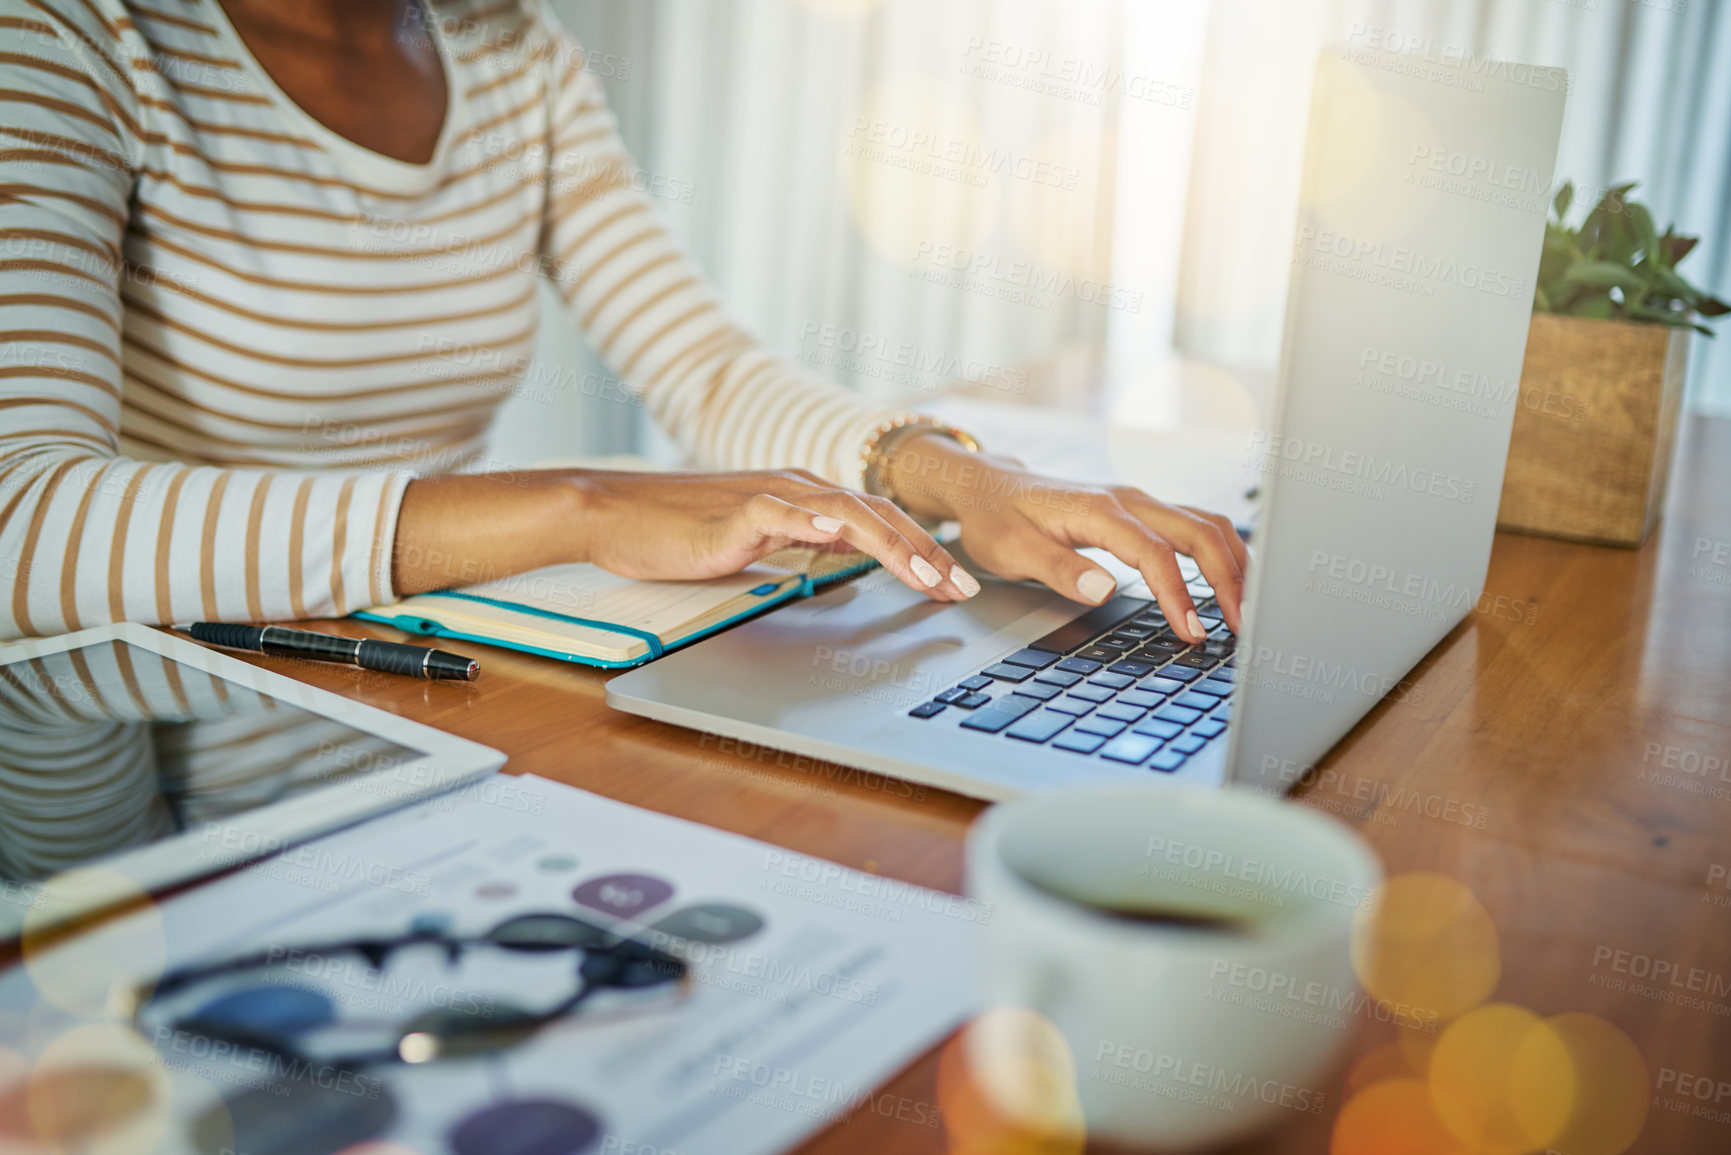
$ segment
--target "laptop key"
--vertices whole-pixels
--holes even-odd
[[[1187,666],[1174,663],[1162,668],[1159,672],[1161,677],[1179,680],[1186,683],[1198,679],[1201,675],[1201,671]]]
[[[952,704],[967,696],[972,692],[969,688],[958,686],[936,695],[933,701],[942,704]]]
[[[1200,711],[1205,713],[1219,704],[1220,700],[1213,696],[1192,691],[1187,691],[1171,699],[1172,703],[1179,706]]]
[[[1178,655],[1174,660],[1174,664],[1195,669],[1199,672],[1214,667],[1221,660],[1219,655],[1210,654],[1200,650],[1192,650]]]
[[[1192,733],[1183,736],[1171,742],[1168,749],[1186,755],[1194,753],[1206,745],[1207,740]]]
[[[1229,660],[1218,668],[1210,672],[1209,678],[1212,679],[1235,684],[1236,672]]]
[[[1134,678],[1121,673],[1109,672],[1096,675],[1089,680],[1092,684],[1105,687],[1115,691],[1125,689],[1133,684]]]
[[[1146,708],[1123,703],[1121,700],[1101,706],[1096,712],[1095,716],[1108,718],[1129,723],[1138,721],[1147,713]]]
[[[979,692],[972,692],[956,701],[953,703],[962,709],[973,710],[983,707],[990,703],[992,699],[989,695]]]
[[[1115,662],[1121,657],[1123,651],[1116,648],[1109,648],[1097,645],[1091,645],[1078,651],[1074,660],[1079,659],[1100,663]]]
[[[1140,677],[1153,672],[1158,667],[1155,663],[1141,658],[1118,661],[1110,667],[1111,671],[1126,675],[1132,678]]]
[[[1006,663],[1028,667],[1032,669],[1043,669],[1057,661],[1059,656],[1031,648],[1026,648],[1009,655],[1001,660]]]
[[[1231,718],[1231,705],[1229,704],[1214,711],[1213,717],[1223,722],[1230,722]]]
[[[1144,680],[1140,685],[1139,690],[1166,696],[1182,691],[1185,687],[1185,682],[1168,676],[1162,671],[1160,675]]]
[[[1082,646],[1124,620],[1148,609],[1152,604],[1149,600],[1120,595],[1115,595],[1104,603],[1088,611],[1037,640],[1029,643],[1029,647],[1062,655]]]
[[[1108,738],[1117,736],[1126,729],[1127,723],[1101,717],[1097,714],[1079,720],[1072,725],[1074,730],[1084,733],[1098,734]]]
[[[962,721],[961,727],[993,733],[998,732],[1038,707],[1040,703],[1034,699],[1015,694],[1010,694],[993,702]]]
[[[1033,675],[1034,671],[1026,667],[1002,663],[998,663],[988,667],[981,672],[985,675],[995,679],[1016,683],[1028,680]]]
[[[1046,701],[1058,696],[1063,692],[1063,687],[1037,681],[1031,681],[1017,687],[1016,693],[1035,698],[1041,701]]]
[[[1168,705],[1154,713],[1155,718],[1184,725],[1188,725],[1200,719],[1203,714],[1199,711],[1180,706]]]
[[[1100,757],[1132,765],[1138,765],[1147,759],[1160,745],[1159,740],[1131,733],[1119,736],[1110,741],[1100,752]]]
[[[1051,744],[1053,748],[1084,754],[1091,754],[1106,742],[1105,736],[1081,732],[1071,729],[1053,740]]]
[[[1164,740],[1173,738],[1182,733],[1183,729],[1182,725],[1155,717],[1151,717],[1134,727],[1134,732]]]
[[[1121,692],[1116,700],[1124,705],[1137,707],[1144,710],[1152,708],[1165,699],[1163,694],[1140,689]]]
[[[1008,737],[1036,743],[1044,743],[1072,722],[1072,718],[1067,715],[1046,710],[1042,710],[1024,717],[1005,731]]]
[[[1111,700],[1114,695],[1114,691],[1108,688],[1089,684],[1074,686],[1070,691],[1070,696],[1099,704]]]
[[[1229,697],[1234,687],[1232,683],[1210,677],[1191,684],[1191,690],[1197,693],[1220,698]]]
[[[1188,756],[1171,750],[1163,750],[1148,762],[1149,768],[1165,772],[1172,772],[1177,770]]]
[[[1195,724],[1190,732],[1206,739],[1215,737],[1224,731],[1227,727],[1226,723],[1215,718],[1209,718]]]
[[[986,688],[993,684],[993,680],[983,675],[974,675],[959,682],[957,687],[969,690],[978,690]]]
[[[1034,683],[1044,683],[1054,685],[1064,689],[1076,684],[1082,680],[1082,675],[1071,671],[1060,669],[1048,669],[1036,675],[1034,679]]]
[[[1100,662],[1078,657],[1070,657],[1058,663],[1055,669],[1071,672],[1085,676],[1098,672],[1104,666]]]
[[[943,712],[946,704],[936,701],[929,701],[916,706],[908,711],[909,716],[921,719],[927,719]]]
[[[1065,697],[1053,700],[1048,703],[1049,708],[1075,716],[1081,716],[1087,714],[1093,710],[1095,703],[1066,695]]]

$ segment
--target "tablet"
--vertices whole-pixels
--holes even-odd
[[[0,941],[56,926],[184,881],[255,859],[432,794],[451,791],[497,770],[506,760],[500,752],[293,680],[150,627],[125,622],[56,637],[0,645]],[[336,890],[367,863],[307,863],[309,888]]]

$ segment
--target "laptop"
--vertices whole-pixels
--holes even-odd
[[[1488,567],[1567,88],[1565,71],[1466,59],[1444,63],[1367,49],[1325,49],[1316,69],[1277,394],[1269,429],[1246,439],[1261,481],[1243,637],[1228,633],[1199,571],[1183,559],[1209,638],[1195,648],[1178,641],[1135,572],[1096,554],[1121,580],[1116,594],[1092,609],[1030,584],[991,580],[967,603],[934,604],[880,571],[746,623],[610,681],[606,699],[619,710],[990,799],[1095,781],[1180,780],[1285,793],[1378,702],[1408,698],[1406,674],[1477,605]]]

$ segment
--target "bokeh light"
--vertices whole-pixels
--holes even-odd
[[[1041,1014],[1021,1008],[1000,1006],[975,1017],[939,1054],[937,1095],[951,1155],[1080,1155],[1085,1143],[1085,1130],[1077,1091],[1075,1059],[1058,1029]]]
[[[1472,1149],[1491,1155],[1516,1155],[1547,1147],[1567,1122],[1575,1102],[1575,1078],[1567,1048],[1544,1020],[1524,1007],[1503,1003],[1479,1007],[1450,1024],[1436,1045],[1427,1079],[1434,1112],[1448,1130]]]
[[[1547,1038],[1556,1040],[1566,1054],[1575,1088],[1572,1111],[1546,1145],[1570,1155],[1619,1155],[1633,1144],[1644,1125],[1650,1104],[1648,1071],[1638,1049],[1623,1031],[1600,1017],[1580,1012],[1568,1012],[1544,1020],[1548,1031],[1523,1042],[1511,1059],[1511,1073],[1518,1088],[1542,1085],[1549,1079],[1548,1065],[1556,1060]],[[1516,1115],[1524,1118],[1535,1105],[1519,1099],[1516,1104]],[[1538,1122],[1528,1119],[1526,1127],[1536,1129]]]
[[[1437,1119],[1432,1109],[1428,1090],[1424,1083],[1411,1077],[1381,1081],[1347,1100],[1336,1119],[1330,1141],[1329,1155],[1475,1155],[1470,1149],[1459,1142]]]
[[[1403,1018],[1451,1018],[1487,1000],[1498,984],[1501,968],[1497,932],[1489,914],[1464,885],[1446,875],[1411,871],[1386,881],[1372,908],[1356,914],[1351,951],[1355,972],[1366,992],[1401,1012]]]
[[[131,1029],[112,1023],[85,1023],[65,1031],[45,1047],[21,1087],[9,1092],[1,1110],[16,1128],[15,1094],[23,1092],[23,1117],[33,1138],[50,1150],[92,1155],[141,1155],[158,1149],[168,1123],[166,1080],[152,1047]]]
[[[25,970],[39,995],[54,1006],[85,1018],[102,1018],[112,1011],[129,1012],[130,1008],[111,1001],[139,981],[159,977],[166,962],[166,941],[159,908],[130,877],[108,868],[89,867],[58,874],[42,885],[41,902],[27,913],[21,944]],[[59,935],[57,925],[67,910],[89,898],[99,898],[105,905],[137,904],[135,908],[79,930],[76,935]]]

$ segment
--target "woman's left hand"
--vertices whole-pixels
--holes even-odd
[[[1194,558],[1214,592],[1225,622],[1235,633],[1240,630],[1243,587],[1250,556],[1228,518],[1189,507],[1166,504],[1132,487],[1070,483],[1043,477],[1004,457],[971,453],[949,437],[931,433],[908,437],[896,446],[888,473],[896,496],[912,513],[959,521],[963,545],[974,560],[1002,578],[1039,581],[1073,600],[1097,606],[1114,592],[1116,583],[1108,571],[1076,552],[1083,547],[1099,547],[1140,572],[1176,634],[1195,644],[1206,636],[1174,555],[1180,552]]]

